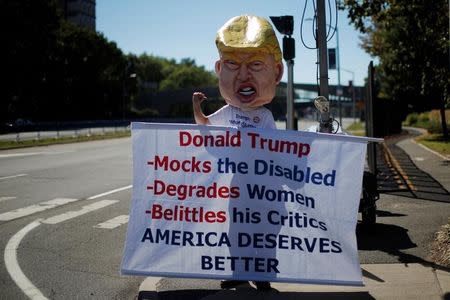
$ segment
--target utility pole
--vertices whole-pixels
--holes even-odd
[[[336,34],[336,47],[337,65],[338,85],[338,98],[339,116],[339,120],[341,127],[342,125],[342,97],[341,97],[343,92],[341,84],[341,73],[340,58],[339,39],[338,25],[337,23],[335,28]]]
[[[317,0],[317,44],[319,55],[319,80],[320,84],[319,89],[319,95],[324,97],[327,102],[329,98],[328,71],[328,61],[327,57],[328,51],[327,52],[326,23],[325,0]],[[332,121],[330,115],[329,108],[320,110],[321,116],[319,131],[321,132],[332,133]]]

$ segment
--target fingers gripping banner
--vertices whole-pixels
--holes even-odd
[[[367,140],[363,138],[296,131],[246,129],[193,125],[132,123],[133,160],[133,194],[122,266],[122,274],[179,277],[206,278],[358,285],[362,284],[355,234]]]

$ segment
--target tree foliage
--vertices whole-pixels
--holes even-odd
[[[2,70],[5,79],[0,104],[0,121],[10,121],[20,118],[31,119],[37,121],[62,120],[115,119],[126,117],[131,108],[133,100],[143,92],[182,88],[216,84],[216,79],[214,75],[197,66],[194,60],[186,58],[177,63],[176,61],[144,54],[137,56],[133,54],[125,55],[114,42],[108,41],[103,34],[81,28],[64,20],[56,0],[40,0],[12,1],[1,1],[0,12],[4,28],[14,28],[14,30],[4,30],[4,39],[6,64]]]
[[[403,104],[416,112],[441,107],[443,103],[449,104],[449,84],[450,84],[448,23],[449,13],[447,0],[373,0],[369,1],[345,0],[341,8],[348,10],[348,15],[355,28],[363,33],[362,46],[368,53],[379,58],[380,63],[376,70],[380,73],[380,95]]]

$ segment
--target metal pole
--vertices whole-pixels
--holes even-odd
[[[326,27],[325,4],[325,0],[317,0],[317,20],[318,18],[317,27],[317,31],[318,29],[317,35],[318,43],[319,59],[320,67],[319,71],[320,71],[319,77],[320,83],[320,95],[326,97],[324,98],[329,99],[328,71],[327,49],[326,32]]]
[[[293,71],[294,61],[291,59],[286,61],[287,65],[288,76],[287,89],[287,129],[289,130],[293,130],[294,128],[294,109],[293,88]]]
[[[336,46],[337,56],[338,82],[338,96],[339,116],[339,121],[341,127],[342,125],[342,104],[341,97],[342,89],[341,85],[340,68],[340,60],[339,41],[338,27],[337,25],[335,29],[336,31]]]
[[[328,69],[327,49],[326,30],[326,21],[325,4],[325,0],[317,0],[317,39],[317,43],[319,58],[319,96],[323,96],[325,99],[321,98],[327,103],[326,109],[320,109],[321,120],[319,126],[319,131],[321,132],[332,133],[332,122],[330,116],[328,101],[329,101]],[[316,98],[318,101],[321,97]],[[315,102],[316,107],[319,108]],[[322,100],[317,102],[323,102]]]
[[[353,79],[352,82],[353,83],[352,88],[352,101],[353,105],[352,109],[353,117],[353,122],[356,123],[356,104],[355,89],[355,85],[354,76],[351,78]]]
[[[366,109],[365,116],[366,132],[366,136],[370,137],[374,137],[373,102],[373,96],[374,72],[373,61],[371,61],[368,67],[368,81],[367,98],[365,107]],[[376,163],[376,147],[375,143],[369,143],[367,147],[367,151],[369,171],[373,174],[377,174]]]

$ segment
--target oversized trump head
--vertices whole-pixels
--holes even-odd
[[[244,110],[248,110],[271,102],[275,95],[276,87],[282,78],[283,72],[282,56],[279,44],[271,24],[265,19],[257,16],[243,15],[232,18],[221,27],[217,33],[216,40],[216,45],[219,52],[220,58],[215,65],[215,70],[218,76],[220,93],[227,103],[233,106],[238,107]]]

